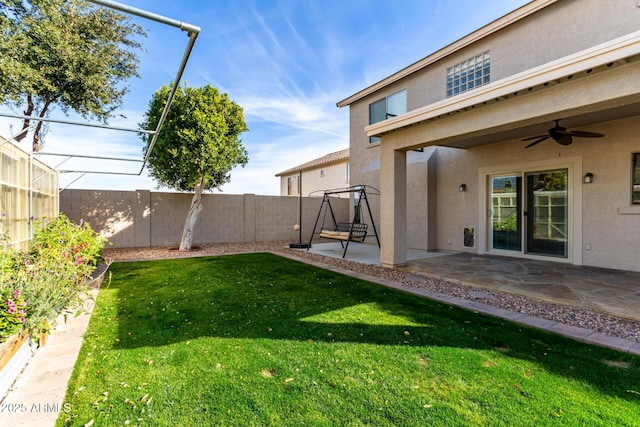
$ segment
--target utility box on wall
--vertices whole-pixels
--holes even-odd
[[[465,247],[474,247],[475,245],[475,231],[474,227],[464,227],[463,234],[463,242]]]

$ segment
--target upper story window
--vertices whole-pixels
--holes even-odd
[[[369,105],[369,124],[373,124],[379,122],[388,118],[397,116],[407,112],[407,106],[406,89],[404,89],[370,104]],[[372,143],[379,142],[381,138],[375,137],[370,137],[368,142]]]
[[[490,83],[490,50],[468,59],[447,69],[447,97],[451,97],[483,85]]]
[[[632,204],[640,204],[640,153],[634,153],[632,159]]]
[[[299,177],[290,177],[288,178],[287,179],[287,194],[290,195],[299,195],[301,190]]]
[[[293,184],[294,178],[292,177],[288,177],[287,180],[287,195],[293,195]]]

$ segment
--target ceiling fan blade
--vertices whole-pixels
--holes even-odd
[[[537,140],[527,145],[524,149],[529,148],[549,138],[549,137],[550,136],[546,135],[542,137],[541,137]],[[532,138],[527,138],[530,139]]]
[[[606,135],[602,134],[593,132],[583,131],[568,131],[570,132],[565,132],[569,135],[578,137],[593,138],[603,137]]]
[[[520,141],[527,141],[537,139],[544,137],[548,137],[548,135],[546,134],[543,134],[535,136],[525,138]]]

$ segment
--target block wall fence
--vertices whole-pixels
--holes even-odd
[[[192,194],[161,192],[152,192],[148,190],[125,191],[103,190],[85,190],[65,189],[60,194],[60,212],[76,222],[81,220],[88,221],[92,228],[113,243],[113,247],[133,247],[178,246],[181,239],[183,226],[192,198]],[[196,222],[194,244],[235,243],[247,243],[283,240],[298,241],[299,233],[292,228],[298,222],[299,210],[299,197],[276,196],[205,194],[202,197],[203,208]],[[318,214],[322,197],[302,197],[302,241],[308,241]],[[349,222],[349,198],[340,198],[331,202],[337,222]],[[326,216],[326,226],[331,223],[330,215]],[[323,224],[324,214],[318,223]]]

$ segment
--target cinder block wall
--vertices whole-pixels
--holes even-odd
[[[192,198],[191,194],[161,192],[151,192],[147,190],[125,191],[101,190],[67,190],[60,193],[60,211],[78,223],[82,219],[89,222],[92,228],[111,241],[115,247],[177,246],[180,241],[185,220]],[[203,207],[195,226],[194,244],[261,242],[280,240],[298,241],[299,233],[292,228],[299,220],[299,201],[298,197],[212,194],[205,194],[202,199]],[[302,201],[302,240],[309,241],[322,199],[304,197]],[[338,222],[349,222],[349,199],[332,199],[331,203]],[[325,219],[324,213],[319,220],[319,227]],[[331,221],[327,214],[327,225]]]

